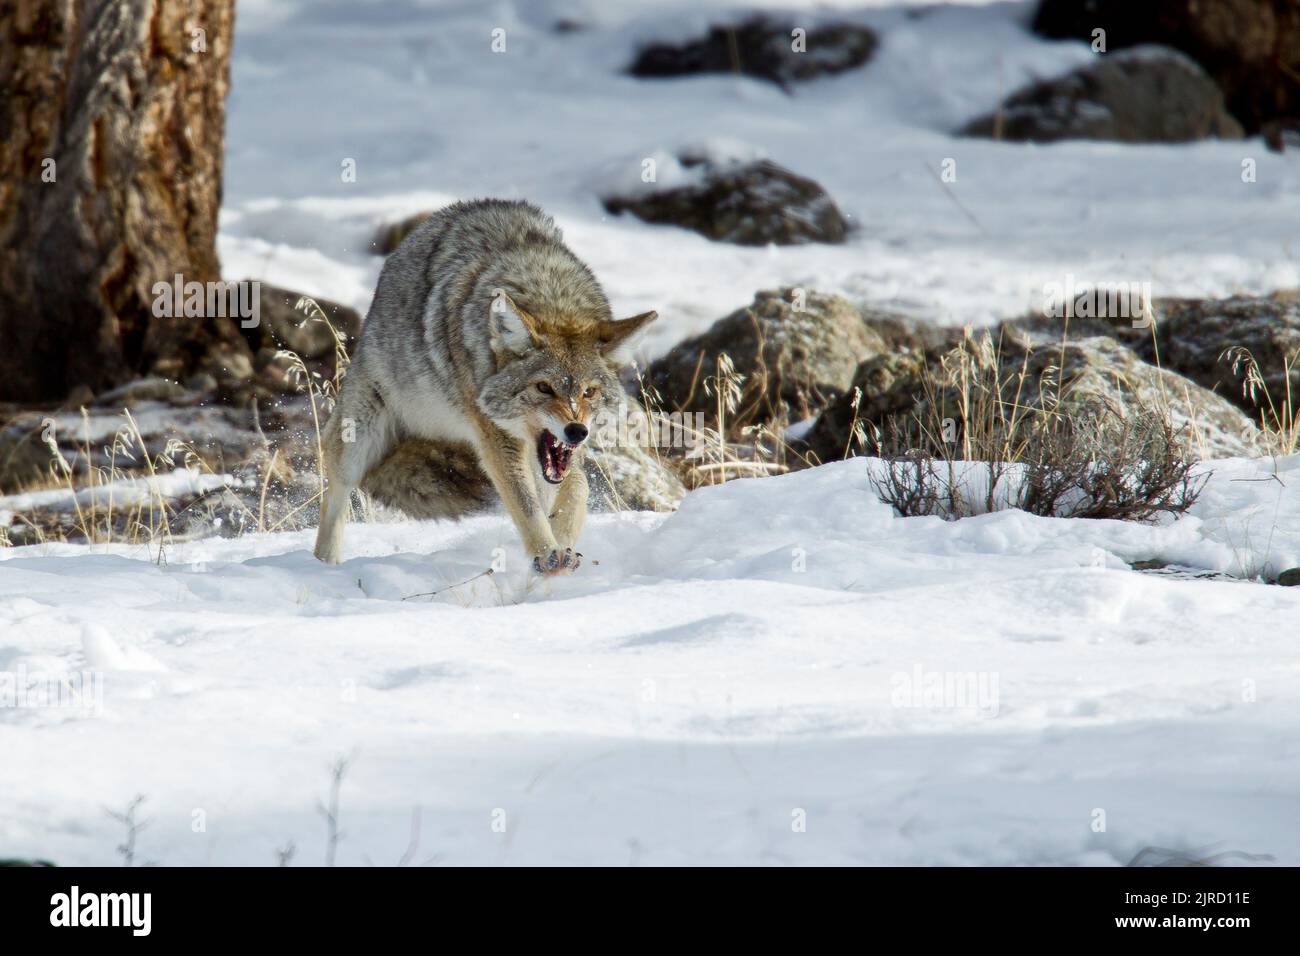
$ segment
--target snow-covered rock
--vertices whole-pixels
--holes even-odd
[[[717,425],[718,385],[706,390],[706,381],[719,375],[718,360],[725,354],[740,380],[734,411],[727,416],[733,431],[786,416],[794,422],[816,414],[848,388],[859,362],[887,350],[883,337],[865,321],[860,310],[844,298],[804,289],[787,288],[757,292],[752,303],[715,322],[707,332],[684,341],[649,367],[647,379],[665,409],[704,413]]]
[[[1225,107],[1222,92],[1196,63],[1176,51],[1157,47],[1142,47],[1103,55],[1095,64],[1058,79],[1043,80],[1011,95],[995,112],[972,121],[963,128],[963,134],[1014,141],[1049,142],[1066,139],[1108,140],[1133,143],[1184,142],[1208,138],[1241,139],[1242,127]]]

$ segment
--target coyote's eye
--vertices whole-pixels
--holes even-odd
[[[554,395],[554,391],[548,382],[537,382],[535,388],[536,386],[537,391],[545,395]]]
[[[596,395],[598,390],[596,386],[591,386],[586,388],[582,396],[587,399],[593,399]]]

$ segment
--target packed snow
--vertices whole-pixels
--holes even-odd
[[[693,492],[676,514],[594,514],[580,544],[586,562],[572,577],[533,579],[507,518],[350,525],[340,567],[314,561],[309,531],[144,546],[52,544],[0,550],[0,854],[90,865],[118,862],[126,807],[140,794],[137,864],[318,864],[325,861],[332,766],[348,760],[339,788],[339,864],[1123,864],[1152,845],[1197,857],[1300,865],[1299,590],[1261,583],[1300,563],[1300,458],[1206,463],[1211,480],[1190,515],[1154,525],[1040,518],[1013,511],[962,519],[900,518],[872,492],[868,459]],[[1063,74],[1088,60],[1087,48],[1032,37],[1027,3],[926,6],[856,0],[793,13],[811,20],[843,16],[878,30],[882,45],[866,68],[785,91],[759,80],[719,76],[649,82],[622,73],[642,41],[694,37],[715,19],[769,5],[750,3],[240,1],[229,110],[221,256],[228,279],[257,278],[365,309],[382,261],[366,248],[380,223],[483,194],[532,199],[556,216],[571,246],[595,268],[619,313],[661,311],[643,357],[653,357],[769,288],[796,284],[945,324],[979,324],[1037,309],[1046,281],[1151,281],[1155,294],[1211,295],[1300,285],[1292,244],[1300,209],[1294,160],[1250,141],[1139,147],[1080,142],[1041,147],[963,140],[949,133],[1031,77]],[[746,249],[603,212],[599,192],[655,156],[670,180],[686,147],[769,157],[823,184],[858,228],[847,245]],[[956,183],[937,180],[943,159],[957,159]],[[1133,571],[1135,562],[1171,564],[1176,574]],[[1242,158],[1258,162],[1257,182],[1241,182]],[[506,30],[507,52],[490,52],[496,28]]]
[[[108,815],[142,793],[140,857],[170,864],[267,863],[291,841],[305,864],[324,860],[327,829],[316,804],[327,799],[332,761],[352,758],[340,790],[340,863],[705,863],[1122,864],[1149,845],[1202,856],[1228,850],[1299,863],[1300,707],[1295,640],[1300,591],[1255,582],[1142,575],[1125,564],[1153,560],[1224,572],[1300,564],[1300,504],[1285,488],[1300,477],[1300,456],[1276,462],[1220,462],[1194,514],[1159,526],[998,513],[951,522],[897,516],[872,493],[866,459],[693,492],[676,514],[596,514],[582,543],[587,563],[570,578],[532,579],[507,518],[351,526],[345,564],[326,568],[310,557],[310,532],[187,542],[160,554],[130,547],[37,546],[0,551],[0,669],[26,677],[46,698],[0,712],[0,847],[67,863],[111,863],[124,827]],[[416,807],[420,837],[408,855]]]

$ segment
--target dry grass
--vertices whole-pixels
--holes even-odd
[[[1281,456],[1294,454],[1300,446],[1300,423],[1297,419],[1297,409],[1291,386],[1293,376],[1300,367],[1300,349],[1283,357],[1283,377],[1285,385],[1282,395],[1273,395],[1255,357],[1246,347],[1228,348],[1221,356],[1221,360],[1230,362],[1233,373],[1242,379],[1242,394],[1257,410],[1262,444],[1267,454]]]
[[[24,487],[21,491],[65,491],[72,511],[43,509],[13,514],[11,526],[22,526],[25,543],[68,541],[147,546],[160,562],[167,547],[182,539],[175,530],[177,521],[215,495],[244,489],[228,484],[200,493],[183,504],[164,489],[163,475],[183,466],[201,476],[217,476],[213,463],[196,449],[191,439],[168,437],[160,451],[152,452],[130,408],[122,410],[123,423],[101,450],[93,441],[89,412],[81,408],[83,437],[79,442],[61,443],[52,419],[44,421],[41,437],[50,454],[47,479]],[[303,320],[325,322],[335,340],[335,371],[330,379],[313,370],[293,351],[280,351],[276,357],[288,362],[291,379],[310,405],[317,490],[286,513],[272,517],[269,504],[273,487],[284,493],[293,481],[294,471],[287,455],[262,433],[257,406],[253,406],[254,428],[263,446],[237,468],[252,471],[256,497],[246,501],[237,494],[227,495],[223,503],[234,511],[239,530],[275,531],[305,527],[310,507],[318,501],[323,485],[321,442],[322,414],[332,407],[348,363],[346,339],[314,300],[303,296],[294,306],[305,314]],[[119,489],[143,486],[147,493],[124,503],[118,499]],[[12,534],[0,527],[0,546],[13,545]]]
[[[212,469],[190,444],[176,437],[167,441],[161,451],[151,454],[136,419],[128,408],[123,411],[124,423],[103,448],[106,464],[97,466],[90,436],[91,430],[88,412],[82,408],[83,438],[79,444],[61,445],[52,420],[46,420],[41,435],[50,453],[49,479],[27,490],[65,490],[73,510],[56,515],[15,513],[12,520],[29,528],[36,542],[77,540],[93,543],[123,543],[156,547],[161,561],[162,549],[173,540],[173,522],[180,512],[163,489],[160,473],[182,467],[201,474],[213,475]],[[143,483],[145,494],[124,502],[117,498],[119,489],[139,488]]]
[[[758,367],[750,383],[737,369],[727,353],[716,355],[712,374],[700,375],[700,385],[705,395],[713,400],[712,414],[701,424],[693,424],[684,417],[665,411],[662,398],[645,380],[640,380],[641,411],[660,432],[679,432],[685,447],[659,456],[661,462],[677,472],[688,489],[721,484],[733,479],[780,474],[790,471],[790,463],[798,454],[783,438],[790,422],[783,413],[770,420],[735,428],[737,417],[745,417],[746,392],[766,393],[768,378],[760,339]]]

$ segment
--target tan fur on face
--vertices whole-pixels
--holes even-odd
[[[592,412],[592,402],[585,398],[580,391],[575,397],[571,398],[558,395],[544,407],[545,411],[558,421],[566,423],[575,422],[585,425],[589,423]]]

